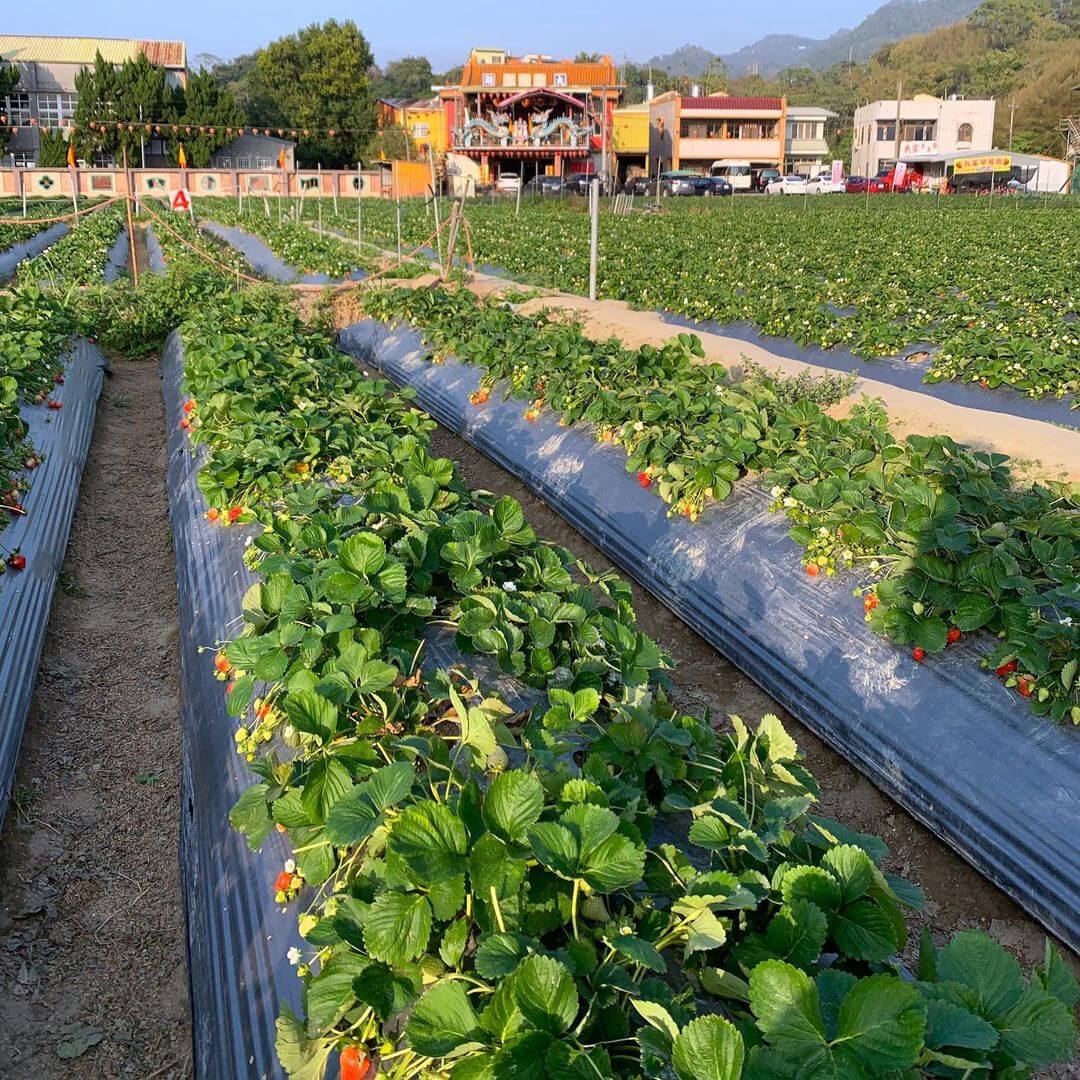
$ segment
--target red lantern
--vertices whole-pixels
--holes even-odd
[[[283,138],[284,134],[284,129],[278,129],[278,136]]]
[[[190,126],[186,126],[188,127],[185,127],[185,133],[189,135],[191,134],[192,130]]]
[[[302,133],[304,137],[308,137],[309,135],[309,131],[308,129],[304,129]]]
[[[295,138],[296,138],[297,134],[297,130],[291,130],[290,133],[290,137]]]
[[[327,131],[328,137],[332,138],[336,135],[335,130],[331,129]]]

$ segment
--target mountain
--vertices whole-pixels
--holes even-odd
[[[889,0],[852,29],[842,29],[823,40],[785,34],[770,34],[730,54],[717,54],[699,46],[685,45],[667,54],[653,57],[647,65],[678,75],[697,77],[705,74],[713,61],[720,58],[732,78],[755,73],[766,76],[789,67],[806,67],[822,69],[849,58],[863,63],[882,45],[914,35],[921,34],[964,19],[981,4],[981,0]]]

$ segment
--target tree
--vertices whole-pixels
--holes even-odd
[[[574,58],[574,63],[598,63],[600,58],[599,54],[595,52],[589,52],[581,51],[576,54]]]
[[[431,96],[431,89],[435,79],[430,63],[426,57],[409,56],[388,63],[377,86],[377,96],[387,98],[404,98],[413,99]]]
[[[1005,50],[1014,48],[1030,38],[1034,32],[1037,21],[1047,18],[1051,14],[1050,0],[987,0],[971,15],[970,22],[987,33],[990,46],[996,49]]]
[[[179,122],[184,128],[190,127],[193,134],[183,136],[186,157],[189,164],[195,167],[209,166],[213,154],[231,139],[226,130],[245,124],[245,114],[229,91],[220,87],[209,72],[201,70],[190,76],[184,97],[184,107]]]
[[[90,159],[95,152],[121,159],[125,150],[130,161],[137,161],[140,139],[147,137],[146,125],[157,126],[176,123],[184,106],[184,93],[181,87],[170,84],[165,69],[151,63],[143,54],[118,66],[105,61],[99,51],[92,68],[84,68],[75,78],[75,89],[78,96],[73,119],[77,151],[82,158]],[[103,127],[91,128],[97,122],[105,122]]]
[[[1074,36],[1080,36],[1080,0],[1053,0],[1053,17],[1055,21],[1065,28],[1068,33]]]
[[[375,112],[369,74],[373,59],[369,43],[353,22],[330,20],[321,25],[315,24],[278,40],[254,54],[254,62],[246,77],[248,121],[262,127],[310,130],[311,134],[300,138],[297,154],[300,164],[307,167],[319,162],[332,168],[354,166],[375,129]],[[325,130],[334,130],[332,137]]]
[[[68,141],[60,131],[45,128],[41,130],[39,147],[37,157],[37,166],[43,168],[65,168],[68,164]]]
[[[16,65],[5,65],[1,56],[0,59],[0,102],[13,91],[19,80],[19,73]],[[6,147],[8,139],[8,130],[6,126],[0,126],[0,155],[2,155]]]
[[[369,139],[362,149],[360,157],[365,160],[418,160],[422,157],[409,133],[400,125],[377,130]]]

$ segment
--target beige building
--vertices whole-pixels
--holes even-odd
[[[782,172],[814,177],[828,168],[830,163],[830,151],[826,136],[826,126],[829,121],[837,119],[838,114],[827,109],[815,106],[789,105],[787,109],[785,140],[785,161]]]
[[[898,160],[914,161],[935,159],[952,153],[985,151],[992,148],[996,101],[952,97],[944,99],[929,95],[917,95],[909,100],[878,100],[859,107],[854,113],[851,175],[874,176],[890,169]]]
[[[62,129],[70,123],[76,105],[75,78],[83,68],[92,67],[98,52],[110,63],[118,65],[144,54],[151,63],[165,68],[170,81],[182,87],[187,84],[186,51],[184,42],[82,37],[0,34],[0,56],[6,64],[14,64],[19,70],[19,81],[13,93],[0,103],[8,125],[17,129],[8,145],[6,156],[0,163],[7,166],[30,166],[35,165],[42,127]],[[152,138],[147,146],[147,159],[150,164],[158,153]]]
[[[708,174],[714,165],[720,171],[727,165],[747,168],[754,178],[764,168],[781,168],[784,160],[786,101],[783,97],[739,97],[722,94],[687,96],[671,91],[649,101],[651,162],[659,164],[659,171],[685,169]]]

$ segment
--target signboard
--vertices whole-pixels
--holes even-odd
[[[834,159],[831,164],[831,180],[833,184],[838,184],[842,182],[843,176],[843,162],[839,159]]]
[[[189,193],[186,188],[180,188],[171,196],[170,203],[172,210],[179,212],[189,212],[191,208],[191,202]]]
[[[1012,167],[1011,154],[982,154],[956,160],[953,164],[954,174],[963,175],[990,172],[1009,172]]]
[[[906,176],[907,170],[907,166],[905,162],[901,161],[895,165],[893,179],[892,183],[894,187],[903,186]]]
[[[924,140],[920,141],[903,141],[900,145],[900,157],[906,157],[932,156],[938,154],[938,145],[937,141],[931,140]]]

